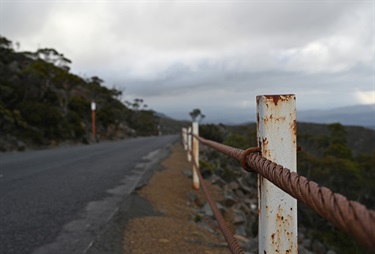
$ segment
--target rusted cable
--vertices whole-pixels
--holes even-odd
[[[247,164],[247,157],[252,153],[258,152],[261,150],[257,147],[252,147],[254,148],[249,148],[245,150],[242,154],[240,162],[241,162],[241,165],[243,169],[249,172],[254,172]]]
[[[214,202],[202,176],[200,172],[199,167],[196,162],[194,156],[193,152],[191,152],[191,153],[193,160],[194,165],[201,184],[201,187],[206,197],[207,201],[210,206],[217,221],[220,229],[222,232],[227,243],[229,248],[233,254],[244,254],[243,250],[242,249],[235,238],[233,234],[226,224],[224,219],[223,218],[221,213],[217,207],[216,202]]]
[[[278,187],[306,205],[337,227],[368,247],[375,252],[375,211],[367,209],[365,206],[355,201],[350,201],[341,194],[334,193],[328,188],[319,186],[316,182],[310,181],[306,178],[257,154],[251,154],[247,157],[245,171],[248,167],[270,181]],[[217,150],[227,155],[240,161],[244,156],[245,151],[202,138],[196,135],[194,135],[200,142]]]

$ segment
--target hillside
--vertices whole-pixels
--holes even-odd
[[[101,140],[110,140],[121,139],[133,136],[159,135],[160,118],[151,110],[146,110],[142,99],[136,99],[132,102],[125,105],[121,101],[122,92],[114,88],[109,89],[103,85],[103,80],[96,76],[86,79],[74,74],[70,73],[69,69],[70,60],[54,49],[49,48],[39,49],[35,52],[17,52],[13,49],[11,40],[0,36],[0,151],[21,150],[32,148],[56,146],[65,143],[73,144],[97,142]],[[94,139],[91,134],[91,111],[90,104],[93,99],[96,103],[96,125],[97,134]]]
[[[299,121],[315,123],[323,123],[327,124],[334,123],[338,122],[344,125],[350,125],[363,126],[369,128],[375,129],[375,104],[368,104],[366,105],[357,105],[338,108],[322,110],[316,110],[298,111],[297,113]]]

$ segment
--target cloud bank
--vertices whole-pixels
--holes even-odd
[[[109,87],[115,86],[125,90],[125,98],[142,97],[151,108],[178,118],[187,117],[192,108],[200,107],[210,121],[221,118],[247,121],[255,107],[255,96],[259,94],[292,93],[297,94],[298,107],[302,109],[317,108],[329,108],[360,103],[374,103],[374,45],[374,3],[370,1],[247,1],[175,1],[139,2],[117,1],[50,1],[3,1],[1,5],[1,34],[21,43],[21,50],[34,50],[39,47],[53,47],[73,60],[72,71],[87,76],[97,75],[104,79]]]

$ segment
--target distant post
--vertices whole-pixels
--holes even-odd
[[[194,189],[198,190],[199,188],[199,179],[197,171],[199,170],[199,141],[193,135],[192,138],[192,145],[194,158],[193,158],[195,163],[193,163],[193,183]],[[192,133],[196,135],[199,135],[199,129],[198,122],[193,122],[192,127]],[[198,168],[196,166],[197,164]]]
[[[187,140],[188,144],[187,142],[187,147],[188,151],[187,156],[188,162],[191,162],[191,153],[190,153],[192,150],[192,137],[191,132],[192,128],[190,127],[188,127]]]
[[[266,158],[291,170],[296,172],[296,153],[297,149],[296,138],[296,99],[295,95],[263,95],[257,97],[257,129],[258,143],[261,147],[261,155]],[[277,187],[271,182],[259,175],[258,176],[258,196],[259,218],[259,253],[285,253],[294,254],[298,253],[297,226],[297,200]]]
[[[93,99],[91,103],[92,119],[92,136],[95,141],[96,139],[96,125],[95,127],[96,122],[95,118],[96,104],[94,100]]]
[[[185,151],[187,151],[187,128],[182,128],[182,143]]]

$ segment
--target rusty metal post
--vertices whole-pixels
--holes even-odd
[[[182,128],[182,143],[185,151],[187,151],[187,128]]]
[[[192,148],[191,150],[192,146],[192,142],[191,127],[188,127],[187,138],[187,156],[188,162],[191,162],[191,154]]]
[[[199,188],[199,178],[197,172],[198,169],[199,171],[199,143],[198,139],[197,139],[192,136],[192,145],[194,158],[195,163],[193,163],[193,185],[194,189],[198,190]],[[198,136],[199,134],[199,127],[198,122],[193,122],[192,127],[192,133]]]
[[[261,148],[261,155],[293,171],[296,171],[296,153],[297,149],[296,140],[296,99],[295,95],[263,95],[257,97],[257,129],[258,143]],[[297,200],[293,198],[288,194],[284,192],[266,179],[258,175],[258,197],[259,231],[259,253],[298,253],[297,224]]]

